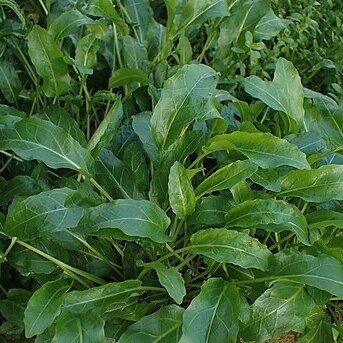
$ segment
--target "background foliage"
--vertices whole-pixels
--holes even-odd
[[[341,1],[283,0],[160,0],[24,1],[0,0],[0,195],[0,337],[5,342],[26,338],[40,342],[237,342],[241,339],[263,341],[292,330],[300,334],[299,342],[338,342],[342,340],[343,256],[342,251],[343,150],[342,55],[343,33]]]

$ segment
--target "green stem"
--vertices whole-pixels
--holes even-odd
[[[10,244],[5,252],[0,258],[0,264],[3,261],[5,261],[7,256],[15,244],[17,240],[17,237],[13,237]]]
[[[43,1],[44,0],[39,0],[39,2],[46,16],[49,14],[46,6]]]
[[[97,182],[94,178],[89,178],[90,182],[94,185],[105,198],[111,202],[114,200],[103,187],[99,184]]]

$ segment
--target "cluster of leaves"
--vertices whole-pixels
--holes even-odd
[[[276,14],[277,3],[266,0],[168,0],[162,1],[134,0],[99,0],[25,1],[0,0],[0,88],[2,99],[0,107],[1,191],[0,240],[0,333],[5,341],[24,337],[40,342],[213,342],[262,341],[292,330],[301,333],[299,342],[335,342],[342,333],[340,301],[343,297],[343,206],[343,108],[339,85],[340,69],[325,86],[333,91],[327,96],[312,90],[309,76],[305,88],[295,67],[279,47],[283,37],[291,37],[292,18],[281,19]],[[293,51],[301,56],[302,42]]]

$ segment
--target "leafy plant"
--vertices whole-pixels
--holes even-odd
[[[263,341],[292,330],[300,333],[299,342],[337,342],[342,339],[341,308],[343,295],[342,212],[343,159],[341,70],[337,59],[334,77],[324,78],[318,90],[314,70],[302,69],[309,62],[300,58],[308,44],[304,37],[288,51],[287,42],[302,21],[289,13],[293,7],[278,1],[170,0],[160,1],[106,0],[78,1],[8,1],[0,1],[0,92],[1,213],[0,218],[0,337],[7,341],[26,338],[38,342],[216,342]],[[302,0],[297,6],[309,5],[306,20],[324,20],[323,11],[336,9],[334,2],[323,5]],[[331,39],[337,46],[342,37],[341,24],[330,17],[329,23],[335,29]]]

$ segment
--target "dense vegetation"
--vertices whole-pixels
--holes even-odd
[[[342,88],[343,46],[342,2],[338,0],[163,0],[54,0],[24,1],[0,0],[0,340],[8,342],[27,338],[37,343],[47,342],[234,343],[244,340],[264,341],[291,330],[299,332],[299,343],[341,342],[343,337],[343,234],[343,92]]]

